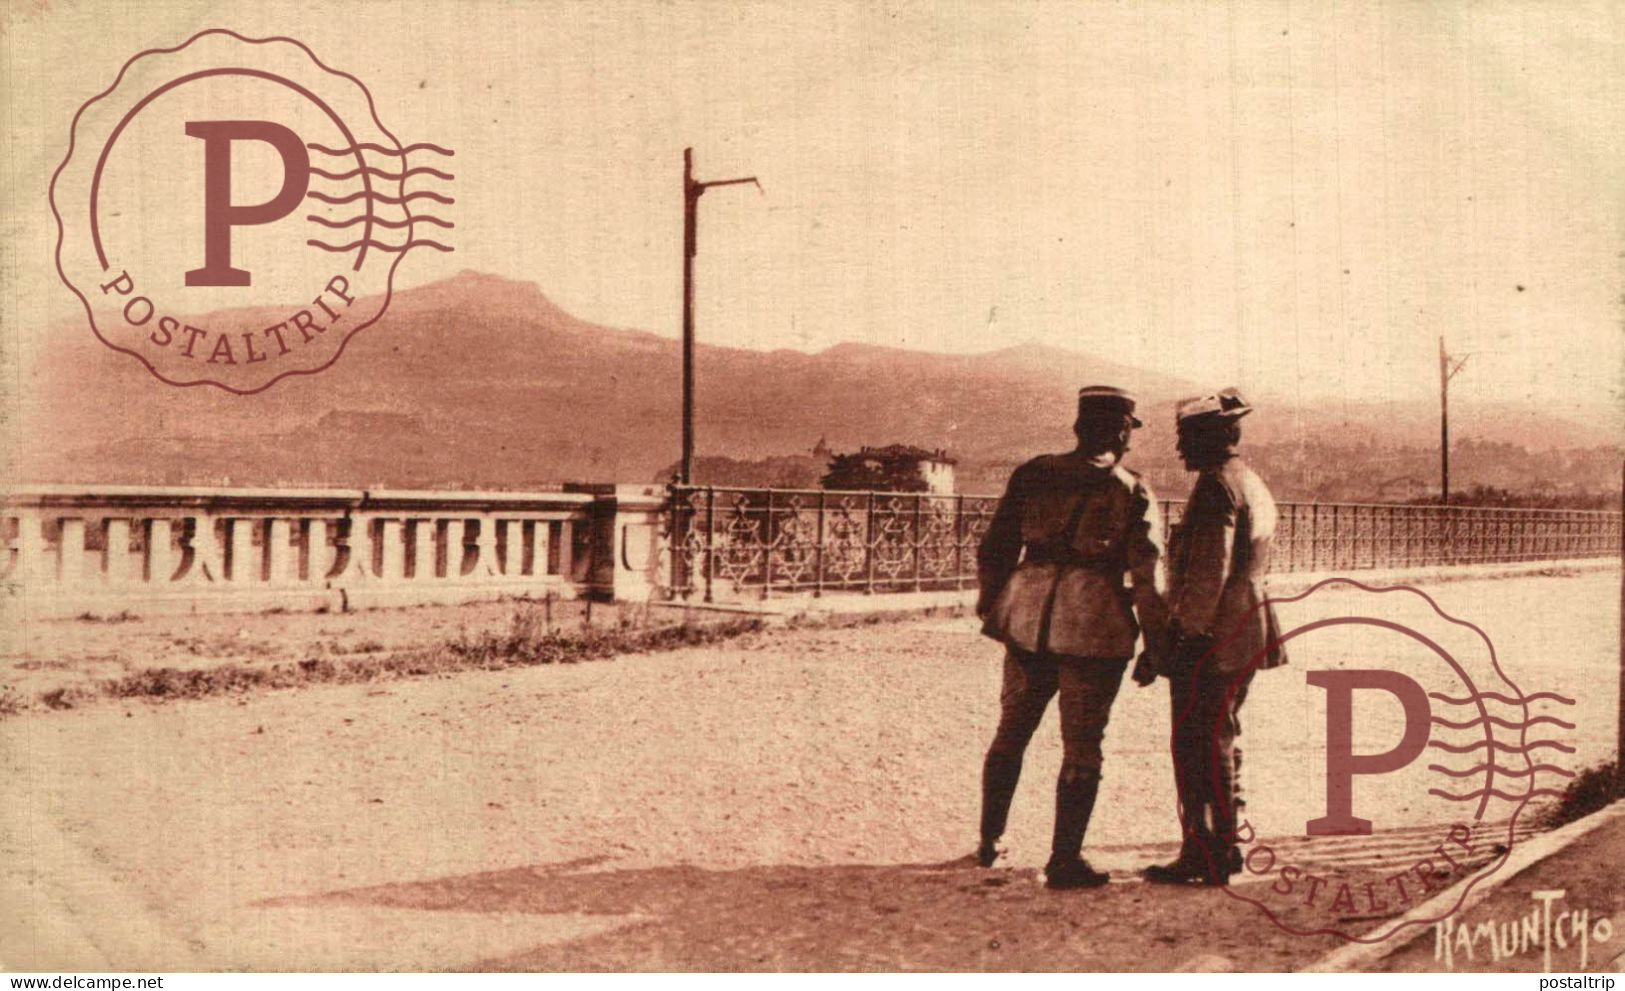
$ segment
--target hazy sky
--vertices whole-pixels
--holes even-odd
[[[401,270],[408,286],[470,268],[528,280],[582,318],[675,335],[679,324],[681,147],[693,144],[703,178],[756,173],[766,190],[718,189],[702,201],[699,327],[707,342],[812,351],[846,340],[942,351],[982,351],[1031,339],[1201,379],[1311,397],[1423,399],[1437,394],[1436,336],[1475,356],[1453,387],[1463,398],[1530,397],[1553,404],[1621,402],[1625,18],[1619,5],[1574,3],[750,4],[325,3],[249,5],[19,2],[6,17],[4,84],[10,105],[5,232],[8,334],[77,313],[50,266],[55,233],[44,195],[76,106],[107,84],[130,53],[214,26],[300,37],[328,62],[364,78],[395,135],[456,148],[455,255],[412,254]]]

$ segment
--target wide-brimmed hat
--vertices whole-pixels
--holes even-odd
[[[1236,389],[1232,387],[1213,393],[1181,400],[1175,405],[1176,425],[1201,418],[1213,418],[1223,420],[1236,420],[1253,411],[1253,407],[1244,400]]]
[[[1090,411],[1107,410],[1125,415],[1129,418],[1133,427],[1138,428],[1144,425],[1135,415],[1137,402],[1133,395],[1123,389],[1113,386],[1095,385],[1081,388],[1078,394],[1078,411],[1080,417]]]

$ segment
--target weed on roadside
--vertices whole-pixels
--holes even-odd
[[[139,621],[140,617],[126,609],[115,614],[104,615],[86,611],[74,617],[76,621],[88,623],[117,624]]]
[[[1614,801],[1625,797],[1625,784],[1622,780],[1618,760],[1611,760],[1583,770],[1570,780],[1556,803],[1542,810],[1538,820],[1541,827],[1551,829],[1576,821],[1601,809]]]
[[[465,631],[440,645],[389,652],[382,643],[365,640],[344,657],[314,656],[293,662],[250,665],[226,663],[203,668],[150,668],[87,686],[53,690],[38,696],[38,704],[53,710],[68,709],[97,698],[173,700],[324,684],[347,684],[382,680],[604,659],[623,654],[655,652],[722,641],[762,629],[760,619],[745,619],[713,624],[627,628],[602,627],[565,630],[551,628],[541,610],[523,604],[514,612],[506,632],[471,636]],[[0,693],[0,716],[18,714],[28,707],[22,697],[8,690]]]

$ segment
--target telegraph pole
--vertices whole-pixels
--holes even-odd
[[[754,176],[704,182],[696,181],[693,176],[693,149],[689,147],[684,149],[684,170],[683,323],[682,448],[680,480],[683,485],[691,484],[694,452],[694,368],[695,336],[693,310],[694,293],[693,268],[697,245],[697,206],[699,198],[707,188],[749,183],[761,190],[760,182]]]
[[[1470,355],[1463,356],[1452,364],[1452,357],[1446,352],[1444,339],[1441,335],[1438,340],[1441,399],[1441,482],[1442,505],[1448,505],[1450,500],[1449,459],[1448,383],[1461,370]]]

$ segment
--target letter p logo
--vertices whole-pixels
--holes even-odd
[[[1372,833],[1372,821],[1353,816],[1353,776],[1383,774],[1405,767],[1422,753],[1429,737],[1430,709],[1425,691],[1416,681],[1398,672],[1376,669],[1337,671],[1312,671],[1307,674],[1307,682],[1327,690],[1326,778],[1327,814],[1305,824],[1309,836],[1368,835]],[[1356,689],[1383,690],[1398,699],[1404,710],[1403,736],[1393,748],[1381,754],[1357,755],[1353,753],[1353,697]]]
[[[185,133],[204,140],[205,192],[205,266],[186,272],[186,286],[250,286],[250,272],[231,266],[231,231],[233,226],[267,224],[290,214],[302,201],[308,189],[310,176],[309,155],[302,140],[290,128],[268,121],[188,121]],[[272,199],[257,206],[236,206],[232,205],[231,144],[237,140],[256,140],[270,144],[279,154],[283,167],[282,187]]]

